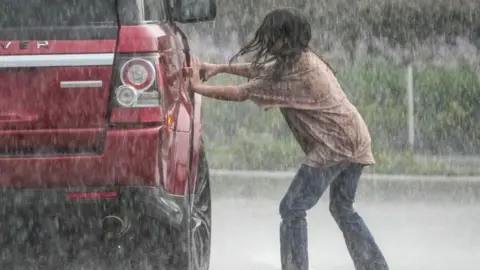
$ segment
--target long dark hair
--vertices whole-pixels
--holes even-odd
[[[252,68],[260,70],[270,61],[274,61],[275,65],[271,74],[274,78],[278,79],[286,69],[294,65],[299,58],[304,52],[311,51],[313,52],[309,46],[312,36],[312,29],[307,17],[298,9],[286,7],[273,10],[266,15],[262,23],[255,33],[254,38],[241,48],[239,52],[231,58],[230,64],[240,57],[253,52]],[[279,40],[283,45],[278,50],[272,51],[272,50]],[[317,54],[327,65],[331,68],[329,64],[321,57]]]

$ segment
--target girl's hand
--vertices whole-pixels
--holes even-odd
[[[201,79],[204,81],[207,81],[212,77],[219,73],[220,73],[220,66],[215,64],[207,63],[201,63],[200,72]]]
[[[198,59],[199,58],[194,57],[193,56],[191,60],[191,64],[192,72],[190,78],[190,82],[189,86],[190,90],[195,91],[196,87],[197,86],[202,84],[202,80],[200,76],[201,68],[201,64]]]
[[[200,76],[202,65],[196,57],[192,57],[191,62],[191,71],[189,75],[189,90],[200,95],[216,99],[230,101],[238,101],[236,102],[245,101],[248,97],[246,91],[242,91],[239,87],[235,86],[210,86],[206,84],[203,84],[202,79]]]

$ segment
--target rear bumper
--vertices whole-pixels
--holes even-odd
[[[164,126],[121,129],[109,129],[106,135],[103,153],[96,155],[89,154],[81,155],[49,156],[23,157],[6,157],[0,158],[0,187],[27,188],[62,187],[81,186],[133,185],[138,186],[159,186],[161,181],[161,164],[166,163],[161,160],[162,143],[169,143],[162,140]]]
[[[2,220],[6,217],[19,213],[27,214],[29,218],[40,216],[54,215],[58,216],[79,215],[78,210],[82,211],[79,216],[96,216],[100,217],[121,211],[136,216],[147,216],[169,224],[175,227],[180,227],[184,226],[188,213],[188,198],[184,196],[178,196],[165,193],[162,188],[154,187],[126,186],[125,187],[103,188],[97,188],[67,189],[62,188],[44,189],[2,189],[0,192],[0,217]],[[107,192],[116,195],[106,198],[69,198],[68,194],[75,193],[83,193],[88,194],[95,192]]]

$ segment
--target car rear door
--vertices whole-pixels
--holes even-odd
[[[100,152],[103,148],[103,137],[105,131],[112,72],[119,28],[115,0],[86,0],[76,1],[54,0],[1,0],[0,8],[0,156],[59,155],[71,155],[85,153]]]

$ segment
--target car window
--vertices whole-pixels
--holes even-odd
[[[70,26],[96,24],[98,23],[107,24],[116,24],[116,18],[115,0],[0,0],[0,27],[4,28],[15,27],[54,26]]]
[[[161,0],[144,0],[144,20],[147,21],[165,21],[166,19],[166,14],[165,1]]]
[[[178,17],[189,18],[195,18],[201,16],[205,14],[209,14],[211,5],[210,0],[183,0],[175,3],[175,13],[180,16]]]

